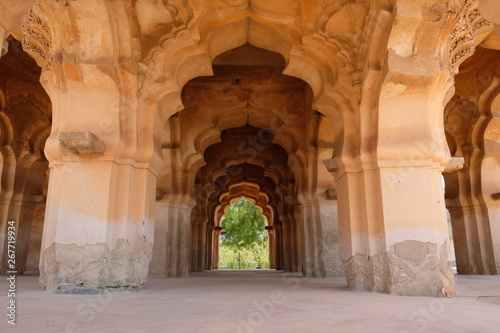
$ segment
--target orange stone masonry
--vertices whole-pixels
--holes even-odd
[[[6,221],[15,219],[19,224],[16,248],[19,272],[39,268],[41,286],[48,290],[82,293],[105,289],[138,289],[150,278],[187,277],[190,273],[218,269],[221,222],[226,207],[242,197],[255,202],[266,218],[271,268],[318,278],[345,276],[350,288],[400,295],[451,297],[456,294],[452,263],[455,258],[459,274],[500,274],[500,15],[500,3],[492,0],[273,0],[134,0],[0,0],[0,33],[3,42],[0,63],[0,137],[1,141],[0,244],[0,273],[6,273]]]

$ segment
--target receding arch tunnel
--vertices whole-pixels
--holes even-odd
[[[500,253],[498,220],[499,212],[499,37],[491,24],[480,15],[480,1],[450,2],[437,14],[430,3],[400,11],[400,3],[313,1],[248,1],[240,7],[226,1],[96,1],[92,11],[83,2],[29,1],[19,14],[7,13],[0,63],[0,133],[2,165],[0,254],[7,250],[6,221],[19,220],[19,236],[16,243],[18,273],[27,268],[39,268],[42,288],[75,290],[142,286],[149,277],[186,276],[190,271],[213,268],[214,241],[222,208],[236,196],[249,196],[261,205],[276,236],[276,267],[320,277],[344,275],[350,288],[406,295],[452,296],[456,292],[448,254],[449,242],[445,205],[450,210],[459,273],[498,274]],[[407,38],[407,22],[409,12],[416,35],[426,38]],[[7,256],[1,255],[0,271],[7,271]],[[443,198],[441,174],[444,170],[447,187]],[[428,253],[417,265],[413,253]],[[70,32],[66,23],[79,21]]]
[[[155,248],[151,269],[154,276],[185,276],[189,272],[217,268],[221,215],[233,199],[243,197],[250,198],[261,208],[268,222],[271,267],[291,271],[305,270],[302,246],[304,237],[301,204],[316,196],[318,171],[317,158],[318,141],[322,143],[327,158],[331,158],[333,145],[328,137],[318,139],[317,134],[326,126],[321,124],[322,115],[312,110],[313,91],[304,80],[282,74],[286,62],[281,55],[247,44],[224,53],[213,60],[214,76],[193,78],[182,88],[183,109],[168,120],[164,127],[162,147],[166,162],[157,186],[161,195],[159,206],[172,207],[172,197],[177,196],[176,205],[185,210],[185,217],[173,225],[171,217],[166,227],[162,220],[161,208],[157,210],[157,226],[155,232]],[[187,240],[184,252],[171,246]],[[182,230],[180,239],[173,240],[171,234]],[[328,174],[328,185],[334,189],[333,177]],[[324,276],[325,272],[315,272],[311,269],[310,274]],[[338,260],[338,253],[332,253],[332,260]],[[312,229],[321,234],[322,228],[318,226]],[[325,132],[333,135],[330,124]],[[310,255],[314,256],[315,249],[311,248]],[[163,272],[158,266],[166,267]]]

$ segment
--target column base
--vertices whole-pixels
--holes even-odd
[[[94,294],[109,289],[117,290],[124,289],[140,289],[147,280],[148,268],[152,253],[152,244],[140,235],[132,246],[127,240],[119,239],[116,243],[116,247],[112,250],[105,243],[89,244],[78,246],[74,244],[60,244],[54,243],[43,251],[43,259],[41,263],[40,285],[47,290],[54,290],[60,293],[83,294]]]
[[[391,246],[390,252],[379,254],[369,257],[357,254],[344,261],[346,276],[349,288],[353,289],[373,291],[397,295],[412,296],[454,297],[455,293],[455,283],[452,269],[448,254],[448,243],[439,245],[430,243],[411,240],[407,240]]]

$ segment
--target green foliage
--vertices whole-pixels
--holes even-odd
[[[254,202],[243,199],[233,202],[230,207],[226,208],[225,213],[225,217],[222,222],[222,227],[227,233],[222,240],[222,244],[236,248],[252,248],[254,243],[261,244],[267,241],[267,233],[265,230],[265,220],[260,209],[256,208]]]
[[[265,220],[260,209],[256,208],[254,203],[243,199],[234,202],[225,211],[225,217],[222,223],[222,227],[226,234],[221,239],[219,259],[219,268],[224,269],[243,269],[270,268],[269,260],[268,237],[265,228]]]
[[[254,248],[251,249],[243,248],[239,250],[235,248],[223,245],[220,246],[219,261],[219,269],[254,269],[259,268],[266,269],[270,269],[268,244],[267,242],[263,244],[255,244]]]

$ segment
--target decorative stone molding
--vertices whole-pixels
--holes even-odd
[[[321,36],[327,40],[328,44],[339,50],[336,57],[342,66],[347,68],[353,86],[359,94],[361,87],[361,81],[363,61],[360,57],[362,50],[364,32],[368,14],[370,11],[370,1],[363,0],[350,2],[340,1],[323,0],[310,17],[315,28],[315,33]]]
[[[61,132],[59,135],[60,146],[68,150],[77,155],[84,156],[94,156],[92,155],[101,156],[104,154],[104,145],[103,141],[94,134],[90,132]]]
[[[22,26],[23,36],[23,48],[28,54],[34,58],[37,63],[42,69],[46,69],[50,65],[49,57],[51,46],[51,35],[49,27],[44,19],[44,15],[41,3],[37,2],[28,12],[26,24]]]
[[[450,68],[451,72],[455,74],[458,73],[459,66],[463,61],[474,53],[475,47],[475,36],[484,31],[491,28],[492,24],[484,19],[480,14],[478,8],[479,2],[476,0],[459,0],[458,16],[452,29],[449,38],[449,50]]]
[[[188,0],[161,0],[156,1],[144,0],[138,0],[135,5],[137,18],[140,28],[142,36],[142,42],[143,52],[148,53],[151,48],[161,45],[165,41],[174,37],[181,31],[186,29],[189,23],[192,19],[194,15],[194,10],[190,5]]]

